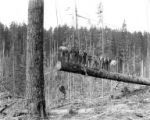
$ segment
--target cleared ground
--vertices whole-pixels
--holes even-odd
[[[49,120],[150,120],[150,91],[148,87],[146,89],[142,89],[136,90],[118,99],[114,99],[110,98],[100,99],[87,101],[87,102],[91,102],[91,105],[87,106],[81,104],[81,101],[73,104],[68,104],[58,108],[52,109],[48,109]],[[0,120],[26,120],[28,114],[25,106],[24,105],[25,101],[21,99],[5,98],[3,94],[3,98],[0,99],[1,106],[0,107],[0,111],[6,106],[4,105],[8,105],[8,106],[5,110],[0,113]],[[73,111],[69,113],[70,108]]]

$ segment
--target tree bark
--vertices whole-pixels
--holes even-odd
[[[26,66],[26,80],[27,84],[26,89],[26,95],[28,108],[30,115],[30,120],[40,120],[44,118],[46,118],[45,104],[44,85],[44,81],[43,62],[43,23],[44,17],[43,19],[44,11],[44,0],[29,0],[28,15],[28,19],[27,38],[27,47]]]
[[[123,74],[118,73],[108,72],[104,70],[98,69],[100,70],[97,70],[86,67],[81,66],[81,65],[69,63],[64,63],[58,62],[56,66],[57,70],[68,72],[76,73],[77,74],[86,75],[99,78],[102,78],[115,81],[123,82],[127,83],[131,83],[143,85],[147,85],[150,86],[150,80],[145,78],[136,77],[134,76],[130,76]]]

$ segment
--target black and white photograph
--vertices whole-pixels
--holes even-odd
[[[0,120],[150,120],[150,0],[0,0]]]

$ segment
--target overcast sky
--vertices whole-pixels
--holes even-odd
[[[79,18],[78,20],[79,22],[79,26],[85,26],[89,27],[93,25],[98,27],[98,17],[97,13],[98,9],[98,5],[101,1],[103,5],[103,17],[104,25],[107,25],[108,27],[120,29],[125,18],[127,25],[127,29],[131,31],[139,31],[137,30],[144,31],[149,31],[150,33],[150,0],[76,0],[78,10],[78,14],[91,19],[90,23],[88,20],[87,20]],[[57,9],[58,20],[58,24],[62,24],[75,25],[74,16],[73,17],[74,13],[75,0],[45,0],[45,10],[44,25],[46,29],[57,26],[56,11]],[[27,23],[27,17],[28,1],[30,0],[0,0],[0,21],[4,24],[8,25],[13,21],[20,23],[24,22]]]

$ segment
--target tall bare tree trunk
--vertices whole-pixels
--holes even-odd
[[[46,118],[45,103],[44,86],[44,82],[43,63],[43,23],[44,5],[44,0],[29,0],[28,15],[28,20],[27,39],[27,47],[26,66],[26,79],[27,83],[26,94],[28,106],[30,114],[30,120],[40,120]]]
[[[147,51],[146,64],[146,77],[149,78],[150,77],[149,73],[150,75],[150,63],[149,65],[150,57],[150,35],[148,33],[147,36],[147,43],[148,41]]]

